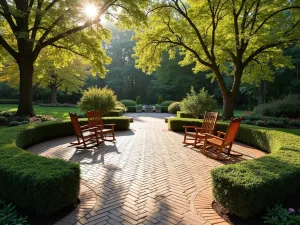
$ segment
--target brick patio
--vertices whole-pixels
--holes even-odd
[[[150,113],[126,114],[135,118],[130,131],[116,132],[117,140],[115,144],[107,143],[97,149],[85,150],[79,150],[69,147],[68,143],[75,140],[75,137],[70,137],[58,139],[32,146],[28,151],[48,157],[56,157],[71,161],[80,163],[82,180],[80,197],[81,203],[77,209],[57,224],[114,224],[184,224],[207,225],[213,224],[220,225],[228,224],[211,211],[210,204],[212,200],[210,180],[210,169],[224,164],[215,160],[206,157],[193,148],[182,145],[183,138],[182,133],[169,132],[163,118],[168,114]],[[253,159],[265,154],[251,147],[236,143],[233,149],[244,154],[241,160]]]

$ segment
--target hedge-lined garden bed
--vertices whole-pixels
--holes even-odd
[[[245,125],[241,125],[239,132],[236,138],[236,140],[261,149],[271,154],[269,154],[261,158],[248,161],[232,165],[223,166],[212,170],[213,192],[215,199],[231,212],[243,218],[247,219],[266,208],[277,202],[281,202],[288,197],[296,193],[300,188],[300,137],[295,135],[266,128],[260,128],[255,126]],[[171,131],[183,131],[183,125],[194,125],[201,126],[201,120],[190,119],[170,118],[168,124]],[[226,131],[228,124],[227,122],[218,122],[215,130]]]
[[[58,211],[71,204],[77,200],[79,192],[80,176],[80,172],[79,165],[74,163],[64,161],[60,159],[51,159],[32,154],[23,150],[30,146],[44,141],[66,136],[73,135],[73,129],[70,121],[54,122],[36,123],[10,128],[5,128],[0,131],[0,182],[0,197],[2,197],[8,202],[12,202],[26,211],[44,215],[48,215]],[[104,123],[116,123],[115,130],[125,130],[129,128],[130,123],[128,118],[124,117],[107,117],[102,119]],[[87,125],[87,120],[85,119],[80,122]]]

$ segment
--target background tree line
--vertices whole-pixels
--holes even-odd
[[[33,95],[34,101],[39,101],[57,103],[53,93],[57,93],[57,101],[60,103],[70,103],[74,104],[78,102],[82,95],[82,91],[93,86],[103,87],[107,86],[114,90],[119,100],[126,99],[131,99],[135,100],[137,96],[141,96],[142,104],[156,104],[158,96],[162,95],[165,100],[171,100],[180,101],[189,91],[192,85],[197,91],[204,87],[209,93],[214,95],[220,106],[222,103],[222,95],[216,81],[207,78],[210,74],[203,72],[199,72],[195,74],[193,70],[194,65],[180,66],[178,64],[184,57],[177,53],[175,59],[170,59],[167,53],[163,54],[161,66],[154,72],[150,75],[145,74],[142,70],[135,67],[135,59],[132,57],[136,43],[132,39],[134,35],[134,31],[120,31],[114,25],[110,24],[106,26],[112,33],[112,39],[111,43],[104,46],[108,56],[112,59],[111,64],[106,65],[107,73],[106,77],[94,76],[86,70],[83,70],[84,65],[80,64],[82,68],[78,68],[78,63],[66,64],[70,69],[65,69],[58,73],[63,79],[59,82],[63,84],[61,88],[53,87],[58,81],[53,78],[44,78],[36,81],[33,90]],[[279,69],[272,68],[273,79],[266,81],[262,81],[250,83],[243,83],[240,88],[240,94],[237,99],[236,107],[239,108],[247,109],[270,100],[289,93],[300,93],[300,48],[296,44],[288,48],[284,49],[284,54],[291,57],[293,64],[293,68],[286,67]],[[2,69],[2,74],[0,74],[0,98],[15,99],[19,97],[18,84],[17,75],[9,77],[5,76]],[[233,81],[233,76],[226,76],[224,80],[229,89]],[[44,67],[38,68],[36,72],[38,75],[45,73]],[[53,60],[58,60],[51,57],[44,60],[44,63],[48,64]]]

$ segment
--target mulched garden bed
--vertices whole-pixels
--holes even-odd
[[[215,210],[218,215],[224,219],[224,220],[232,225],[265,225],[264,222],[263,217],[265,213],[265,212],[262,213],[257,215],[250,219],[246,220],[244,220],[230,213],[223,207],[217,202],[214,201],[212,204],[213,209]],[[300,190],[298,193],[294,195],[289,198],[282,204],[284,208],[287,208],[300,209]]]

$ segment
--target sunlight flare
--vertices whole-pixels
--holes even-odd
[[[98,14],[99,10],[98,10],[97,6],[91,3],[89,3],[85,5],[83,9],[83,13],[89,18],[91,19],[95,19]]]

